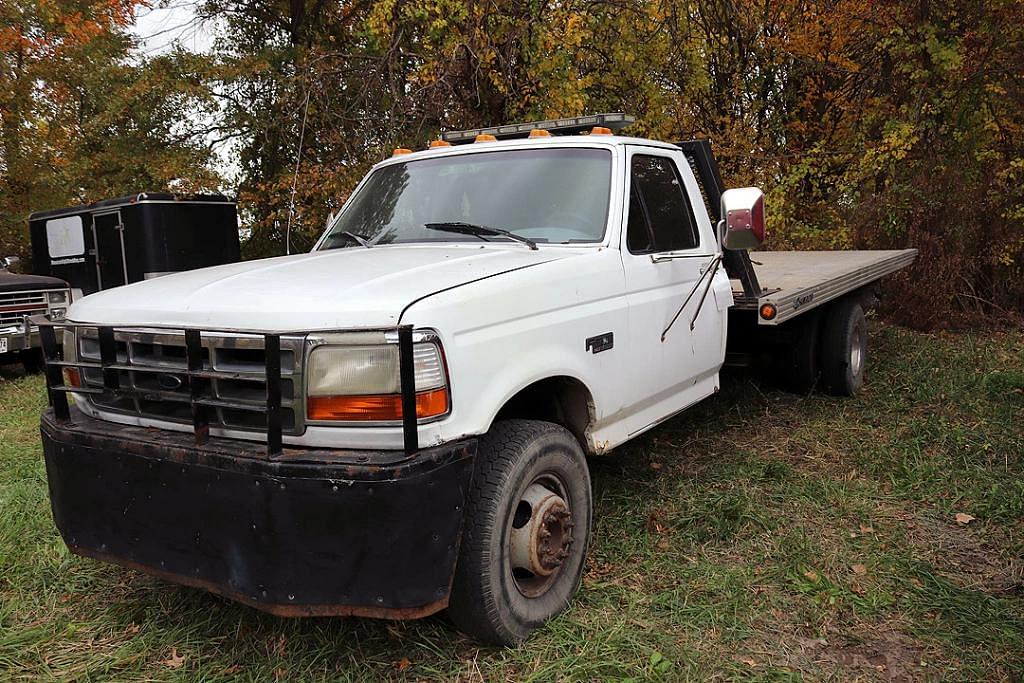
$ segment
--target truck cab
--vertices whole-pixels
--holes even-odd
[[[763,236],[763,198],[757,189],[714,193],[680,145],[615,134],[632,120],[621,113],[449,133],[422,151],[399,150],[370,171],[309,254],[220,266],[163,277],[87,297],[70,308],[61,350],[51,327],[45,328],[52,409],[43,416],[43,438],[55,521],[73,552],[135,567],[282,615],[346,614],[410,619],[447,608],[458,627],[486,642],[517,643],[565,607],[579,585],[592,518],[586,456],[604,454],[717,391],[736,310],[753,311],[745,335],[771,325],[774,290],[742,276],[749,263],[729,256],[722,244],[748,246]],[[823,294],[808,310],[844,295],[842,349],[822,357],[859,383],[864,365],[854,368],[852,345],[866,341],[858,291]]]

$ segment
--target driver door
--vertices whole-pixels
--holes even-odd
[[[683,154],[659,148],[637,146],[629,148],[627,160],[629,171],[627,213],[621,251],[628,304],[631,369],[625,402],[630,408],[630,437],[642,431],[717,390],[717,374],[723,360],[727,306],[720,306],[722,281],[728,288],[728,278],[720,266],[710,284],[704,274],[713,264],[719,251],[706,213],[699,222],[690,198],[700,201],[699,189]],[[666,329],[690,293],[697,289],[666,334]]]

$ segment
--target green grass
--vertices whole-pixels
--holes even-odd
[[[45,398],[40,377],[19,378],[8,370],[0,381],[0,675],[1,680],[422,680],[475,680],[886,679],[1022,680],[1024,673],[1024,340],[1020,332],[979,335],[926,335],[876,325],[868,384],[856,399],[790,395],[742,375],[726,376],[719,395],[605,458],[592,460],[597,523],[581,592],[569,610],[519,649],[481,648],[453,631],[442,616],[406,623],[351,619],[281,620],[197,591],[68,554],[53,526],[36,426]],[[977,518],[966,526],[956,523],[960,511]]]

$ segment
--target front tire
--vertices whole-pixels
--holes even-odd
[[[481,440],[467,501],[464,531],[449,604],[449,616],[461,631],[483,642],[509,646],[523,641],[535,630],[565,609],[580,583],[592,519],[591,480],[582,449],[570,432],[555,424],[531,420],[510,420],[497,423]]]

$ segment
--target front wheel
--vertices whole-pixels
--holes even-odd
[[[475,639],[501,645],[513,645],[526,639],[529,634],[565,608],[580,584],[592,516],[590,480],[584,455],[576,439],[562,426],[534,420],[510,420],[497,423],[481,440],[466,509],[465,527],[448,610],[455,626]]]

